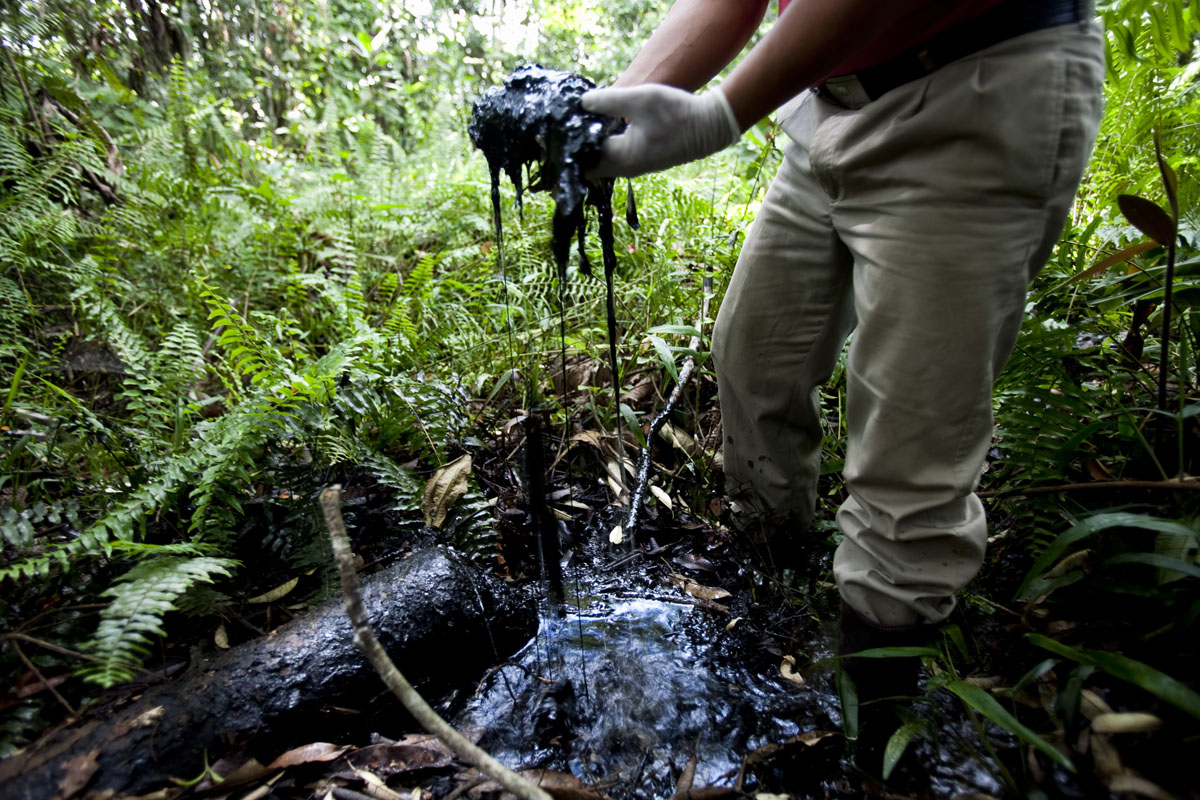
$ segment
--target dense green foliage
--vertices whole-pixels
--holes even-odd
[[[0,572],[6,629],[59,647],[38,650],[32,663],[57,674],[70,668],[101,687],[128,679],[165,640],[170,614],[219,615],[285,579],[317,571],[314,594],[329,586],[327,547],[316,526],[312,494],[336,477],[386,493],[397,515],[419,525],[421,490],[433,469],[488,439],[541,398],[559,420],[611,433],[618,415],[599,377],[565,406],[554,401],[560,306],[548,249],[549,202],[529,197],[521,220],[506,195],[505,274],[498,273],[485,166],[464,137],[470,100],[525,60],[578,70],[602,82],[612,79],[665,10],[663,2],[482,4],[301,1],[287,3],[42,0],[8,5],[0,14],[0,459]],[[997,495],[995,552],[1019,556],[1021,593],[1028,614],[1073,619],[1099,594],[1117,614],[1154,604],[1163,627],[1154,643],[1159,657],[1200,630],[1195,493],[1160,488],[1143,494],[1066,489],[1011,501],[1002,495],[1036,487],[1118,480],[1164,481],[1195,471],[1200,382],[1199,103],[1196,2],[1115,0],[1100,5],[1109,33],[1109,102],[1095,159],[1062,243],[1031,294],[1026,329],[997,391],[997,447],[983,488]],[[640,232],[617,225],[623,388],[648,375],[671,374],[688,337],[660,326],[695,320],[705,273],[715,274],[718,300],[739,239],[778,158],[772,126],[764,122],[714,164],[638,181]],[[588,364],[606,362],[603,282],[572,273],[565,312],[569,357]],[[1120,193],[1143,195],[1168,211],[1175,233],[1087,275],[1088,268],[1146,238],[1117,208]],[[496,544],[483,487],[474,485],[445,528],[452,541],[487,557]],[[43,693],[8,709],[0,749],[8,750],[34,735],[51,715]],[[695,509],[721,490],[709,460],[688,465],[678,491]],[[830,386],[829,471],[835,472],[844,445],[837,423],[843,386]],[[1168,264],[1172,258],[1175,319],[1168,340],[1159,331]],[[1082,683],[1111,662],[1058,650]],[[1178,664],[1158,659],[1153,667],[1186,680],[1200,663],[1193,645]],[[1088,527],[1080,520],[1116,504],[1133,516]],[[1169,405],[1155,411],[1163,347],[1169,364]],[[1084,557],[1060,538],[1081,524],[1090,540]],[[969,704],[987,705],[961,681],[949,687]],[[14,675],[26,667],[8,648],[0,656]],[[1173,181],[1165,181],[1155,156],[1155,133]],[[646,405],[619,412],[640,424]]]

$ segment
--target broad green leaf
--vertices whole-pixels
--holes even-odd
[[[1072,647],[1039,634],[1027,634],[1027,638],[1034,644],[1056,654],[1080,663],[1096,667],[1119,679],[1134,684],[1200,720],[1200,694],[1179,681],[1144,663],[1120,654]]]
[[[856,741],[858,737],[859,709],[857,689],[852,677],[839,665],[835,672],[835,681],[842,708],[843,728],[846,739],[850,741]]]
[[[1041,678],[1060,662],[1056,659],[1046,659],[1031,669],[1019,679],[1017,683],[1010,689],[1005,691],[1009,694],[1015,694],[1021,691],[1025,687]]]
[[[892,647],[872,648],[851,653],[843,654],[833,657],[837,660],[850,657],[857,658],[894,658],[917,657],[937,657],[941,654],[937,649],[930,647],[906,646],[902,647]]]
[[[996,700],[991,694],[980,688],[962,681],[949,681],[945,687],[955,694],[968,706],[1038,750],[1069,771],[1074,772],[1075,768],[1070,759],[1033,731],[1021,723]]]
[[[652,334],[649,338],[658,356],[661,363],[674,380],[678,381],[678,370],[674,360],[674,354],[668,344],[660,337]]]
[[[670,334],[694,337],[700,337],[701,333],[695,326],[671,324],[652,327],[646,333],[655,334]]]
[[[1174,557],[1155,553],[1128,553],[1115,556],[1105,560],[1103,566],[1126,564],[1143,564],[1193,577],[1200,578],[1200,566]]]
[[[882,768],[882,777],[887,780],[902,756],[914,738],[921,733],[925,724],[920,720],[902,724],[891,736],[885,746]]]
[[[1172,219],[1178,219],[1179,211],[1177,195],[1178,191],[1178,179],[1176,174],[1162,154],[1159,131],[1155,130],[1153,136],[1155,155],[1164,189],[1171,211]]]
[[[1096,515],[1083,520],[1062,534],[1044,550],[1035,562],[1017,593],[1017,599],[1028,600],[1044,594],[1049,587],[1049,581],[1042,577],[1065,550],[1073,544],[1099,531],[1115,527],[1129,527],[1147,530],[1176,533],[1198,539],[1197,532],[1180,523],[1147,515],[1124,512],[1111,512]]]

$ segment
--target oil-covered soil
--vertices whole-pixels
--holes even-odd
[[[982,687],[1014,686],[1035,659],[1021,639],[1037,623],[977,599],[1009,596],[1023,565],[1000,541],[993,561],[956,621],[965,653],[947,639],[948,655],[925,666],[920,695],[891,705],[895,728],[915,720],[915,737],[887,782],[855,765],[854,745],[844,737],[832,663],[836,592],[828,582],[831,534],[815,531],[799,539],[788,564],[771,563],[772,553],[726,525],[727,514],[716,502],[685,511],[681,490],[672,509],[660,502],[647,507],[637,550],[608,545],[607,532],[623,518],[624,508],[612,502],[597,449],[583,446],[556,460],[560,443],[550,435],[542,441],[549,503],[566,517],[558,527],[566,594],[563,604],[547,600],[520,470],[523,428],[510,425],[509,433],[474,449],[476,478],[489,496],[494,539],[478,551],[475,569],[507,583],[521,596],[540,605],[536,635],[481,675],[477,665],[495,661],[494,639],[512,626],[482,631],[456,626],[406,655],[415,673],[458,652],[465,668],[437,667],[445,680],[427,686],[439,711],[505,762],[547,783],[556,797],[583,800],[670,797],[716,798],[767,794],[797,797],[1008,797],[1017,785],[1055,797],[1104,796],[1088,767],[1071,776],[934,686],[948,667]],[[204,749],[210,770],[171,777],[200,781],[186,788],[166,779],[140,786],[157,797],[295,798],[448,797],[488,800],[498,792],[415,727],[389,697],[370,691],[312,712],[320,724],[294,720],[216,737]],[[401,515],[387,495],[347,475],[350,530],[369,573],[376,556],[386,561],[449,536],[416,523],[394,524]],[[1021,702],[1054,701],[1054,670],[1042,675]],[[124,689],[115,707],[96,714],[100,723],[119,719],[119,707],[137,699]],[[665,472],[679,465],[671,449],[656,449],[656,465]],[[1104,695],[1116,706],[1128,695],[1115,687]],[[85,797],[88,790],[84,780],[64,796]],[[320,639],[311,642],[312,649],[348,647]],[[1123,752],[1154,764],[1150,757],[1122,744]],[[78,753],[80,770],[89,769],[88,753]]]

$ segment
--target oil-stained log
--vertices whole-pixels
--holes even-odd
[[[320,735],[329,707],[355,707],[384,691],[377,676],[353,643],[351,627],[338,597],[263,637],[189,669],[182,679],[150,689],[140,700],[106,718],[92,720],[59,733],[0,763],[0,781],[5,799],[41,800],[61,796],[63,786],[78,787],[81,794],[111,791],[135,796],[166,785],[171,778],[194,778],[203,771],[206,753],[210,763],[236,744],[249,743],[254,750],[291,744],[296,737]],[[513,653],[536,632],[536,609],[501,582],[482,574],[460,557],[435,547],[363,579],[364,606],[382,646],[414,683],[443,689],[470,681],[488,667]]]

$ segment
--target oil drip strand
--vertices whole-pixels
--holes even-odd
[[[612,226],[613,179],[587,180],[585,170],[599,161],[605,138],[624,129],[624,121],[584,111],[579,98],[596,84],[576,74],[529,65],[517,68],[501,86],[490,88],[474,105],[468,132],[475,146],[483,152],[489,164],[494,227],[498,249],[503,248],[499,188],[499,172],[507,174],[514,186],[519,211],[524,187],[523,170],[537,165],[538,171],[529,184],[529,191],[552,191],[555,201],[552,247],[558,273],[560,296],[565,286],[571,239],[577,239],[581,273],[592,275],[585,249],[587,204],[596,207],[604,268],[610,368],[613,377],[614,407],[619,426],[620,379],[616,354],[617,335],[614,302],[614,275],[616,264]],[[631,183],[627,185],[626,221],[634,230],[639,226]]]
[[[525,184],[524,173],[536,167],[528,183],[528,191],[551,191],[555,202],[551,244],[557,270],[560,304],[560,330],[565,328],[563,313],[568,258],[572,240],[577,241],[580,273],[593,275],[585,251],[587,219],[586,206],[596,207],[606,289],[606,319],[618,446],[620,451],[620,381],[616,349],[617,335],[614,300],[614,274],[616,266],[612,220],[613,178],[586,179],[585,171],[599,161],[606,138],[624,129],[624,121],[584,110],[579,99],[596,84],[579,75],[528,64],[517,68],[502,85],[488,89],[474,105],[468,131],[473,144],[484,154],[489,166],[494,226],[498,252],[503,250],[499,179],[502,170],[514,185],[519,213]],[[633,228],[639,227],[631,184],[627,184],[626,222]],[[536,527],[544,502],[531,491],[530,504]],[[561,330],[563,393],[569,392],[566,380],[565,330]],[[561,593],[561,577],[550,564],[550,581]],[[556,553],[557,547],[542,544],[542,553]],[[530,476],[531,486],[543,484],[541,476]],[[497,255],[503,265],[502,251]]]

